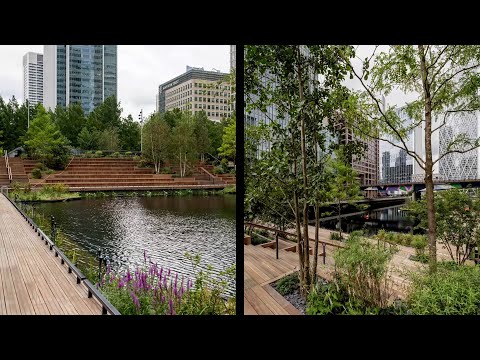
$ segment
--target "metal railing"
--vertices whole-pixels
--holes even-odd
[[[114,307],[86,277],[55,244],[55,237],[53,242],[38,226],[30,217],[26,215],[24,211],[18,207],[16,203],[6,196],[7,199],[35,231],[42,241],[45,241],[45,245],[48,245],[50,251],[54,251],[55,257],[59,257],[62,265],[66,263],[68,268],[68,273],[75,273],[77,280],[77,284],[83,283],[87,288],[88,294],[88,298],[95,296],[102,306],[102,315],[105,315],[109,313],[113,315],[121,315],[119,311]],[[55,229],[53,233],[56,234]]]
[[[211,180],[212,180],[212,184],[215,184],[215,181],[219,179],[220,178],[212,174],[203,167],[199,167],[200,171],[201,170],[209,176],[210,176]]]
[[[10,167],[9,164],[8,157],[6,149],[4,154],[6,166],[9,180],[10,184],[12,181],[12,172]]]
[[[253,228],[259,228],[265,230],[274,232],[275,236],[276,250],[276,257],[278,260],[278,254],[279,246],[278,242],[280,234],[283,238],[288,239],[288,236],[296,236],[294,234],[284,231],[263,225],[250,222],[244,222],[245,226],[250,229],[250,234]],[[333,247],[342,248],[345,246],[342,244],[337,244],[333,242],[319,239],[318,242],[322,244],[322,253],[318,254],[318,256],[322,256],[324,265],[326,262],[326,246],[328,245]],[[310,242],[316,240],[309,237]],[[309,249],[313,249],[310,246]]]

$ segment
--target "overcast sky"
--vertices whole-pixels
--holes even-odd
[[[117,61],[118,69],[118,99],[121,103],[124,118],[130,113],[136,121],[142,108],[145,117],[156,110],[155,103],[159,85],[185,72],[187,66],[202,67],[206,70],[216,69],[228,73],[230,69],[230,45],[198,45],[188,46],[158,45],[118,45]],[[23,102],[23,55],[29,51],[43,53],[43,45],[0,45],[0,96],[8,100],[14,95],[19,102]]]

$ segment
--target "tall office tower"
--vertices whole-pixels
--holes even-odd
[[[117,96],[117,45],[44,45],[44,104],[46,108],[54,109],[58,105],[65,107],[72,103],[80,103],[86,115],[110,96]]]
[[[28,100],[30,105],[35,105],[39,103],[43,104],[43,55],[38,53],[28,52],[23,57],[23,67],[24,89],[24,101]]]
[[[408,155],[406,151],[385,141],[379,141],[379,153],[382,155],[379,158],[379,168],[380,172],[379,177],[379,182],[385,184],[398,184],[412,181],[414,172],[414,160],[412,156]],[[418,151],[415,141],[416,132],[412,129],[408,134],[407,138],[405,142],[409,151]],[[398,108],[397,113],[403,122],[403,126],[411,125],[413,121],[407,114],[405,108]],[[400,141],[390,136],[389,141],[398,146],[404,146]]]
[[[159,86],[159,91],[157,97],[157,112],[162,113],[177,108],[183,111],[189,111],[193,114],[198,112],[205,111],[210,120],[219,122],[222,118],[227,118],[231,115],[233,108],[231,101],[231,85],[228,78],[229,74],[218,71],[206,71],[202,68],[198,68],[187,66],[186,72]]]
[[[442,155],[446,152],[449,144],[460,134],[464,134],[469,138],[473,140],[477,139],[479,135],[479,123],[477,118],[478,114],[476,113],[464,112],[466,113],[454,113],[448,116],[446,123],[439,131],[438,152],[434,150],[432,152]],[[478,148],[465,153],[452,153],[447,155],[440,159],[439,164],[439,173],[442,178],[448,180],[479,179],[478,168],[479,149]],[[432,143],[436,146],[436,141]]]
[[[236,66],[236,45],[230,45],[230,70],[234,69]]]
[[[364,140],[360,140],[356,138],[351,129],[347,128],[343,123],[340,122],[336,125],[339,132],[339,139],[340,143],[345,144],[355,140],[360,141],[364,144],[366,144],[366,150],[361,157],[354,158],[352,161],[352,167],[356,172],[361,185],[372,185],[378,182],[379,151],[379,141],[375,139]]]

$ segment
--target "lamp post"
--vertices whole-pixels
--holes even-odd
[[[29,127],[29,104],[28,99],[26,99],[27,111],[27,130]]]
[[[143,109],[140,111],[139,118],[141,126],[141,152],[143,155]]]

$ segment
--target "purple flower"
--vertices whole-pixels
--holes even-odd
[[[110,274],[111,270],[111,268],[110,264],[107,264],[107,268],[106,273],[107,275]]]
[[[127,271],[127,282],[130,282],[131,278],[131,274],[128,268]]]
[[[167,276],[170,276],[171,270],[169,267]]]
[[[118,288],[123,288],[123,287],[125,284],[123,280],[124,279],[121,279],[118,284]]]
[[[130,294],[133,301],[137,309],[140,309],[140,304],[138,298],[132,290]]]
[[[162,278],[163,268],[162,266],[160,270],[158,277],[159,275],[160,280]]]
[[[165,302],[165,298],[162,294],[161,300],[163,304]]]

